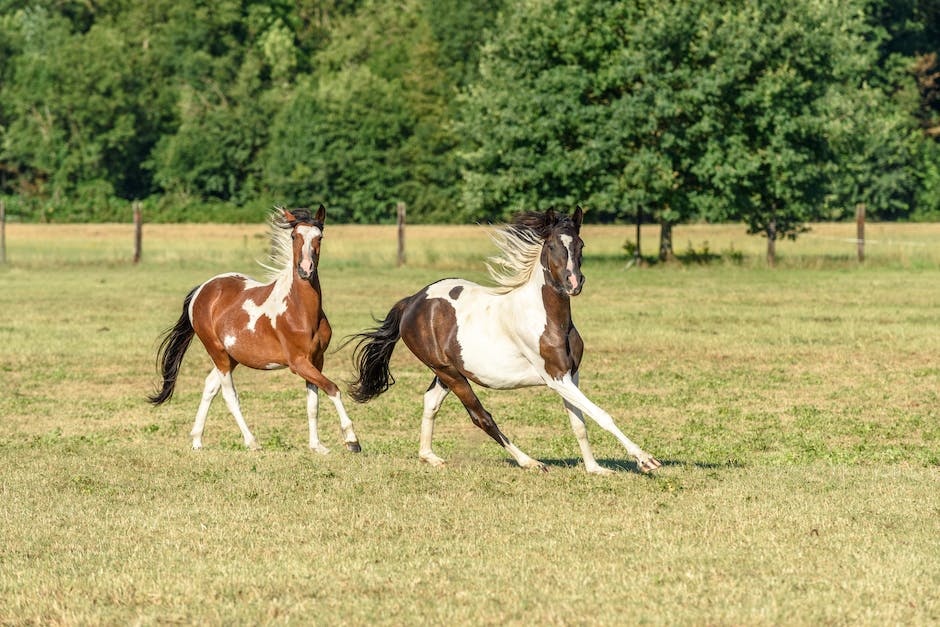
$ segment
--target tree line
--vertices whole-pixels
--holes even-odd
[[[772,240],[795,236],[809,220],[845,218],[862,204],[873,219],[940,219],[940,0],[686,0],[475,0],[280,0],[0,1],[0,194],[22,219],[63,221],[127,219],[129,202],[141,199],[151,221],[259,220],[273,203],[301,206],[325,202],[336,221],[380,223],[394,219],[396,202],[406,202],[412,222],[468,222],[503,218],[517,210],[583,204],[591,221],[655,220],[665,227],[692,220],[740,221]]]

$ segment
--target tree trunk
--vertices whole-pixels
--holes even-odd
[[[674,259],[674,252],[672,238],[672,233],[673,223],[668,221],[663,221],[661,224],[659,254],[659,260],[662,262],[668,261]]]
[[[771,218],[767,226],[766,233],[767,231],[767,259],[768,265],[772,268],[775,266],[776,256],[775,246],[777,237],[776,223],[775,218]]]
[[[638,268],[642,264],[641,245],[641,232],[642,212],[642,208],[638,208],[637,212],[636,231],[636,247],[634,255],[634,260]]]
[[[859,263],[864,262],[865,227],[866,203],[859,203],[856,206],[857,239],[857,255]]]

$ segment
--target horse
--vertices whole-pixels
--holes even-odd
[[[593,403],[579,390],[579,371],[584,349],[582,338],[572,322],[570,299],[580,293],[585,282],[581,269],[583,241],[579,236],[584,212],[579,206],[570,216],[553,211],[517,213],[511,221],[490,234],[502,254],[490,258],[486,266],[497,285],[489,288],[466,280],[451,278],[438,281],[397,302],[378,326],[349,337],[348,342],[358,341],[352,354],[357,376],[347,392],[356,402],[366,402],[385,392],[394,382],[388,364],[399,339],[433,372],[433,380],[425,393],[418,458],[438,468],[446,463],[432,451],[434,420],[446,396],[452,390],[465,407],[473,423],[506,449],[521,467],[545,471],[548,467],[524,453],[501,431],[474,392],[469,382],[488,388],[507,389],[544,385],[561,395],[588,473],[605,475],[612,472],[596,462],[588,440],[584,414],[615,436],[636,460],[638,470],[646,473],[662,465],[624,435],[609,414]]]
[[[310,449],[323,455],[330,452],[320,441],[318,433],[319,389],[323,390],[336,407],[346,449],[358,453],[361,449],[336,384],[322,373],[324,357],[332,336],[332,329],[323,310],[318,270],[326,210],[321,204],[315,215],[308,210],[275,208],[270,217],[272,250],[270,264],[261,264],[268,272],[268,282],[263,283],[239,273],[220,274],[192,289],[183,301],[182,313],[176,324],[163,334],[157,357],[162,373],[162,388],[147,399],[156,406],[172,398],[183,357],[194,335],[201,340],[214,365],[206,380],[191,436],[193,450],[202,449],[202,437],[210,404],[220,390],[230,412],[236,420],[247,448],[253,450],[261,448],[242,416],[233,380],[233,369],[240,364],[259,370],[289,369],[306,381]]]

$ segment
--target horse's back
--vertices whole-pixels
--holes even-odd
[[[218,274],[197,287],[189,304],[189,320],[195,325],[198,318],[209,317],[217,317],[221,309],[230,306],[235,301],[243,301],[246,292],[264,285],[249,276],[235,272],[229,272],[224,274]]]
[[[519,338],[510,331],[502,305],[502,292],[467,280],[450,278],[431,284],[412,296],[403,313],[401,324],[401,336],[405,343],[418,358],[431,368],[455,368],[468,378],[488,388],[509,389],[541,384],[542,379],[520,346]]]
[[[245,327],[250,321],[249,313],[245,309],[245,303],[253,298],[258,299],[271,291],[270,285],[265,285],[248,276],[238,273],[227,273],[212,277],[197,288],[190,302],[189,309],[190,319],[197,335],[206,343],[209,339],[215,337],[222,339],[224,335],[229,335],[229,329],[239,329]]]

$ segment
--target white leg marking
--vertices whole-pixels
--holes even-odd
[[[344,441],[349,449],[358,452],[358,439],[353,429],[353,424],[348,415],[342,402],[341,396],[338,391],[335,395],[330,397],[339,415],[341,430],[343,434]]]
[[[419,453],[419,458],[435,467],[443,466],[446,462],[432,451],[432,441],[435,417],[450,390],[444,386],[435,378],[435,384],[424,394],[424,409],[421,427]]]
[[[261,448],[250,431],[241,413],[238,399],[233,380],[232,372],[231,371],[226,374],[221,376],[221,389],[223,397],[229,409],[236,421],[243,436],[246,447],[252,450],[257,450]]]
[[[194,425],[191,432],[192,446],[193,450],[198,450],[202,448],[202,437],[208,412],[212,401],[219,391],[221,384],[220,373],[215,367],[206,378],[202,398],[196,416]]]
[[[594,420],[601,427],[614,435],[626,449],[628,453],[635,457],[641,470],[645,471],[650,470],[660,465],[658,461],[639,447],[623,434],[614,422],[610,415],[590,401],[578,388],[572,380],[570,373],[566,373],[562,379],[549,379],[546,383],[549,387],[559,393],[566,402],[570,403],[573,407],[581,410]]]
[[[602,467],[597,463],[590,446],[585,422],[581,410],[571,405],[568,401],[564,401],[565,409],[582,453],[586,471],[592,474],[604,475],[613,474],[611,470]],[[572,383],[577,387],[580,376],[576,373],[572,378]]]
[[[308,382],[306,385],[307,393],[307,411],[309,427],[309,448],[314,451],[320,454],[329,454],[329,449],[320,443],[318,433],[318,413],[319,409],[318,392],[318,388],[313,384]]]
[[[543,463],[532,458],[523,452],[511,442],[507,440],[505,448],[514,458],[521,468],[545,471],[549,470],[546,465]]]

